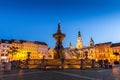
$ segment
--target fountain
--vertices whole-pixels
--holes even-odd
[[[54,59],[61,59],[65,58],[65,57],[64,53],[65,55],[63,44],[62,46],[62,41],[66,36],[66,35],[62,33],[60,27],[60,23],[58,23],[58,28],[57,33],[53,34],[53,38],[54,37],[56,41],[56,45],[54,53]]]

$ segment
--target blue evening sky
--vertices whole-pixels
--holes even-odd
[[[93,38],[95,43],[99,43],[111,41],[114,42],[120,42],[120,0],[0,0],[0,39],[20,39],[36,41],[42,41],[47,43],[50,48],[50,46],[54,47],[55,45],[55,39],[53,39],[52,34],[56,33],[57,29],[57,25],[60,20],[62,32],[66,34],[66,38],[64,39],[63,44],[66,48],[68,45],[70,41],[72,43],[74,47],[77,40],[77,35],[79,30],[80,31],[82,35],[84,45],[88,45],[89,41],[91,37]]]

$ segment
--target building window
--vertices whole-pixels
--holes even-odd
[[[9,52],[9,50],[6,50],[6,52]]]
[[[8,56],[8,54],[5,54],[5,56]]]
[[[1,54],[1,56],[4,56],[4,54]]]
[[[5,46],[6,45],[3,45],[3,49]]]
[[[9,48],[9,46],[6,47]]]

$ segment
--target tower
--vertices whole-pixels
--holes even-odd
[[[92,36],[89,43],[89,46],[94,46],[94,42],[92,38]]]
[[[71,50],[72,46],[71,42],[70,41],[69,47]]]
[[[78,33],[78,39],[76,43],[76,48],[79,49],[79,48],[83,48],[82,37],[80,33],[80,30]]]

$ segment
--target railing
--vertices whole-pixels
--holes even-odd
[[[66,59],[63,61],[60,59],[43,59],[45,60],[39,59],[40,60],[36,59],[38,60],[29,60],[27,65],[26,61],[21,61],[20,67],[23,68],[64,68],[62,67],[67,68],[80,68],[82,66],[85,68],[89,68],[87,67],[91,68],[93,64],[96,68],[98,65],[98,63],[94,62],[94,65],[92,61],[93,60],[83,60],[83,63],[81,60],[77,59]]]

